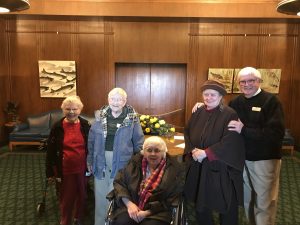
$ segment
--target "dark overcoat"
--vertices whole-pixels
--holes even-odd
[[[243,185],[242,174],[244,165],[245,155],[244,141],[241,135],[234,131],[228,131],[228,123],[232,120],[237,120],[238,116],[234,110],[226,106],[222,106],[209,111],[202,107],[197,110],[191,117],[185,129],[185,154],[187,159],[187,173],[186,182],[184,190],[185,195],[188,200],[194,202],[198,211],[202,211],[204,207],[211,209],[224,214],[229,208],[233,194],[236,195],[238,201],[241,205],[243,202]],[[191,158],[191,152],[194,148],[205,149],[212,152],[216,160],[203,159],[202,163],[195,161]]]

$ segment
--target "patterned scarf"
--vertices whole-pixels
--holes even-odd
[[[140,185],[139,196],[139,205],[138,205],[140,209],[143,209],[145,204],[149,198],[152,194],[152,191],[160,184],[164,171],[166,164],[166,160],[164,159],[162,159],[160,163],[153,173],[147,178],[146,179],[147,168],[148,162],[146,158],[143,158],[142,163],[142,167],[143,179]]]

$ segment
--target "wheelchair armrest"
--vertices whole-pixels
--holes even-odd
[[[104,221],[105,219],[105,225],[107,225],[111,224],[113,213],[114,210],[116,206],[115,199],[115,195],[113,190],[111,191],[107,194],[106,199],[110,200],[109,201],[109,203],[105,218]]]
[[[182,201],[182,197],[180,196],[176,197],[171,203],[171,207],[174,208],[176,208],[179,204],[180,206],[180,204]]]
[[[182,196],[181,196],[177,198],[172,202],[172,208],[173,206],[172,213],[172,220],[170,224],[173,225],[181,225],[186,224],[186,218],[184,206],[184,200]],[[176,201],[177,199],[177,203]]]

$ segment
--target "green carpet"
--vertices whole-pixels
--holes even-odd
[[[24,153],[17,151],[19,152],[5,153],[0,156],[0,225],[55,225],[59,224],[59,208],[54,185],[49,186],[46,198],[46,207],[45,212],[42,216],[37,213],[37,206],[42,200],[45,188],[45,153],[35,151],[35,154],[33,151]],[[93,208],[87,214],[86,225],[93,225]],[[93,200],[89,199],[89,208],[93,207]]]
[[[59,224],[59,217],[58,202],[55,193],[55,187],[51,186],[48,193],[47,198],[45,214],[39,216],[36,211],[37,204],[42,201],[45,179],[45,153],[37,150],[27,150],[22,149],[11,152],[6,151],[0,155],[0,225],[55,225]],[[299,158],[294,157],[284,156],[282,164],[280,187],[279,204],[277,218],[277,225],[293,225],[300,224],[300,163]],[[85,225],[93,225],[93,198],[90,196],[88,200],[88,207],[86,221]],[[248,225],[243,214],[243,210],[241,208],[240,225]],[[195,219],[193,213],[189,212],[189,225],[195,224]]]
[[[282,160],[282,164],[280,182],[279,198],[278,203],[278,207],[276,221],[276,225],[300,225],[300,163],[300,152],[294,154],[298,157],[290,157],[289,155],[285,154]],[[197,225],[194,210],[193,205],[187,205],[187,214],[189,225]],[[249,225],[245,216],[243,208],[240,208],[239,225]],[[214,216],[215,222],[217,221],[217,215]]]

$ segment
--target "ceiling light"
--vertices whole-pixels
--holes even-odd
[[[11,12],[25,10],[30,8],[29,0],[0,0],[0,12]]]
[[[281,13],[292,15],[298,15],[299,17],[300,11],[300,0],[286,0],[279,2],[277,6],[277,11]]]

